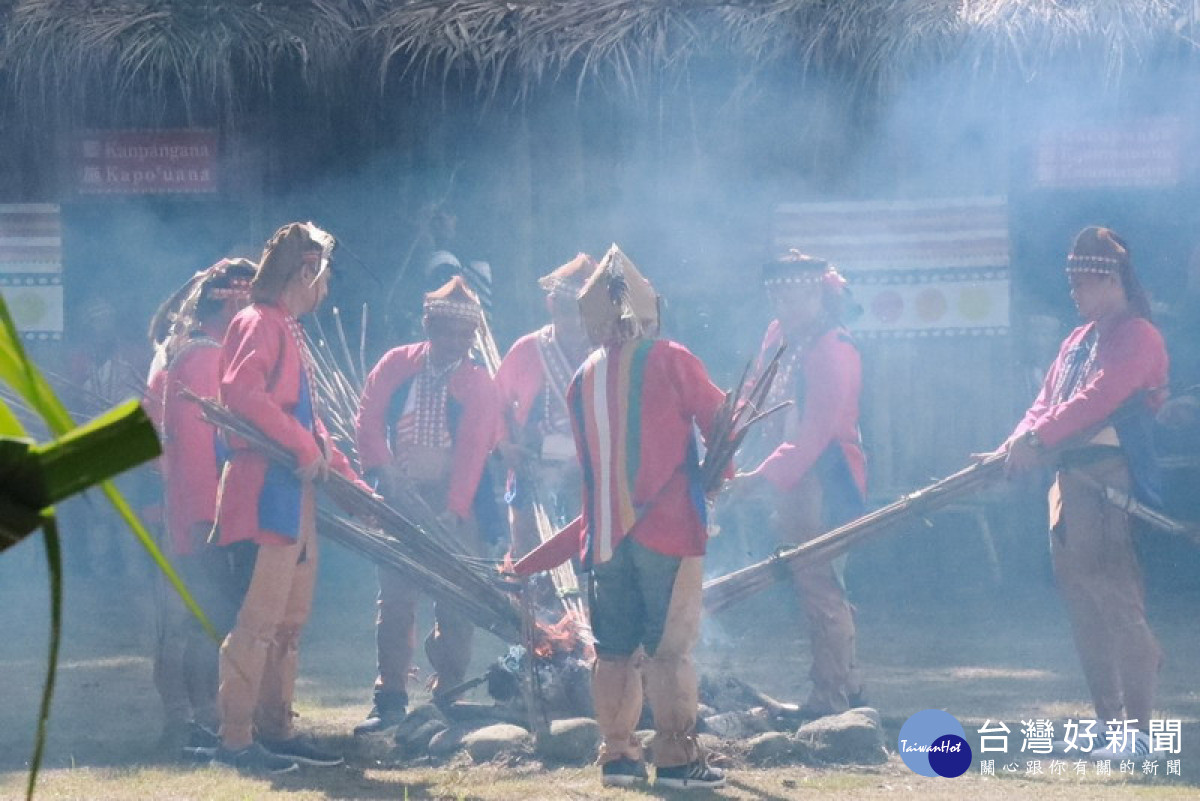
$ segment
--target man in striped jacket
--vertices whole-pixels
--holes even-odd
[[[589,337],[600,346],[582,365],[566,395],[583,479],[583,514],[516,565],[516,573],[525,575],[558,565],[577,552],[591,573],[590,612],[597,658],[592,682],[596,716],[602,732],[602,782],[607,786],[628,786],[646,777],[641,748],[634,731],[642,709],[642,664],[656,732],[652,746],[658,786],[681,789],[724,786],[724,773],[708,766],[696,740],[697,684],[691,653],[699,633],[703,559],[707,538],[704,495],[700,485],[694,425],[707,436],[725,394],[711,382],[702,363],[682,345],[657,337],[658,299],[651,285],[615,245],[579,293],[580,308]]]

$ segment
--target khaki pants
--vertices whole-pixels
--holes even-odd
[[[1069,613],[1077,650],[1099,720],[1137,720],[1139,729],[1147,730],[1163,655],[1146,619],[1142,576],[1133,545],[1129,516],[1104,500],[1096,489],[1086,486],[1075,471],[1085,472],[1105,485],[1130,493],[1130,476],[1123,457],[1113,456],[1059,473],[1049,495],[1051,532],[1050,541],[1054,572]]]
[[[415,650],[416,609],[421,595],[406,577],[393,570],[381,568],[378,572],[379,587],[376,626],[378,672],[375,688],[377,692],[407,693],[406,685]],[[435,625],[424,641],[426,655],[435,673],[431,687],[435,695],[462,683],[470,664],[472,650],[473,626],[468,620],[441,603],[434,603]],[[439,457],[422,454],[420,458],[408,457],[418,465],[442,462],[427,472],[433,477],[411,479],[422,499],[436,512],[444,511],[448,480],[448,450]],[[474,556],[482,552],[477,526],[472,520],[464,521],[456,533],[456,540]],[[395,488],[383,486],[384,495],[395,495]]]
[[[592,618],[596,628],[598,656],[592,677],[595,714],[602,736],[601,763],[625,757],[642,759],[641,747],[633,734],[642,709],[643,689],[653,711],[655,734],[651,747],[656,766],[665,767],[686,764],[700,757],[695,732],[699,692],[691,653],[699,637],[703,577],[701,557],[674,558],[654,553],[627,537],[618,545],[610,562],[598,566],[594,574]]]
[[[805,564],[788,563],[795,592],[809,623],[813,663],[810,672],[813,688],[804,706],[823,712],[841,712],[849,708],[849,699],[863,690],[855,663],[855,628],[852,608],[847,599],[842,575],[844,558]],[[810,471],[789,493],[777,493],[773,521],[780,544],[800,544],[824,533],[822,488],[816,475]]]
[[[292,704],[298,665],[298,648],[301,629],[310,614],[318,557],[312,484],[304,483],[299,536],[294,544],[279,546],[259,546],[253,573],[234,628],[221,646],[219,699],[222,744],[228,749],[238,749],[252,744],[256,728],[263,737],[286,740],[292,736]]]

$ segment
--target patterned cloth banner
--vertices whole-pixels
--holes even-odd
[[[879,201],[789,204],[777,205],[773,217],[773,243],[779,253],[791,248],[832,261],[848,279],[856,301],[863,306],[864,314],[852,327],[862,335],[907,337],[1006,334],[1009,327],[1009,246],[1007,206],[1003,196],[912,201]]]
[[[60,207],[52,204],[0,204],[0,289],[16,324],[24,338],[34,340],[61,339],[63,330],[63,303]]]

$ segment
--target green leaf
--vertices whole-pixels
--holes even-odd
[[[55,503],[158,456],[162,451],[155,430],[140,403],[131,400],[110,410],[83,426],[74,429],[52,443],[34,446],[33,451],[39,464],[41,477],[47,497],[46,503]]]
[[[43,536],[50,576],[51,602],[51,631],[47,669],[39,711],[35,748],[31,761],[26,798],[32,799],[43,756],[48,722],[55,683],[60,648],[62,625],[63,573],[62,565],[61,542],[54,512],[47,510],[42,515]]]
[[[20,421],[4,401],[0,399],[0,436],[19,437],[25,436],[26,432]]]

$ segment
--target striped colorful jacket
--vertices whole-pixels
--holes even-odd
[[[570,385],[567,398],[583,476],[583,514],[516,565],[517,572],[525,574],[548,569],[579,553],[586,568],[608,560],[621,540],[630,535],[647,548],[669,556],[696,556],[704,554],[707,536],[703,493],[699,483],[695,426],[707,437],[725,395],[710,379],[702,363],[682,345],[668,340],[636,340],[597,350],[588,358]]]

